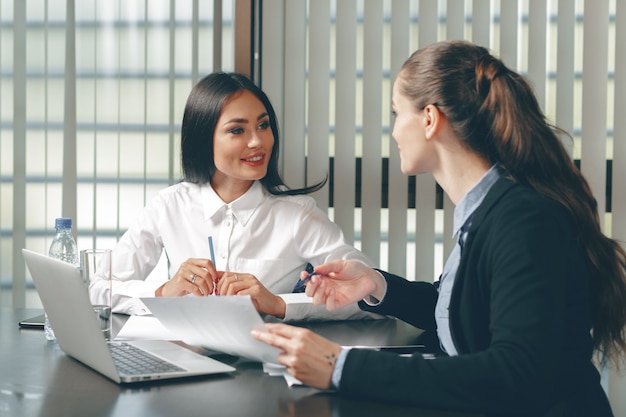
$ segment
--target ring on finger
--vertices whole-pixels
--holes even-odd
[[[192,273],[190,276],[190,280],[193,284],[194,283],[196,279],[196,275]]]
[[[240,279],[239,278],[237,274],[234,274],[234,278],[236,281]]]

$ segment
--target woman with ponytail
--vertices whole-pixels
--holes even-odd
[[[617,363],[626,350],[626,254],[620,244],[602,234],[595,200],[587,183],[563,147],[558,130],[547,122],[527,81],[481,47],[462,41],[438,42],[415,52],[404,64],[394,84],[392,106],[396,117],[393,132],[401,156],[401,169],[407,176],[430,172],[455,204],[454,231],[458,241],[448,260],[437,283],[414,282],[350,261],[334,261],[317,267],[305,290],[316,304],[325,304],[330,311],[358,300],[361,309],[397,317],[419,328],[436,332],[442,353],[432,360],[417,354],[409,357],[369,350],[345,349],[309,331],[279,324],[253,334],[260,340],[283,349],[281,361],[296,378],[316,388],[334,388],[346,396],[483,413],[488,416],[613,416],[593,358]]]

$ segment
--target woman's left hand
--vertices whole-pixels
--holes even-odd
[[[270,292],[254,275],[245,273],[226,272],[222,272],[218,279],[217,286],[218,294],[223,295],[250,295],[253,303],[257,311],[283,318],[286,312],[286,304],[282,298]]]
[[[276,347],[282,351],[278,358],[280,364],[284,365],[290,374],[306,385],[320,389],[327,389],[331,387],[332,374],[336,360],[341,350],[340,346],[322,337],[307,329],[283,324],[266,323],[267,330],[252,330],[252,336],[256,339]]]

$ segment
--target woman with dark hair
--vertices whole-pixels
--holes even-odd
[[[318,388],[336,387],[343,395],[424,406],[479,412],[491,416],[612,416],[611,410],[592,357],[618,362],[626,347],[626,255],[621,245],[601,232],[596,202],[585,179],[570,159],[554,127],[547,122],[528,83],[483,48],[464,41],[440,42],[418,50],[405,62],[394,85],[392,106],[395,114],[393,136],[398,145],[403,174],[431,173],[455,204],[454,231],[459,241],[444,266],[444,272],[437,283],[413,282],[351,261],[339,260],[318,266],[305,291],[316,304],[326,304],[330,311],[357,301],[363,310],[395,316],[419,328],[435,331],[444,353],[431,360],[418,354],[408,357],[382,352],[354,349],[348,351],[307,330],[280,324],[268,325],[268,332],[254,332],[255,337],[284,350],[279,360],[300,381]]]
[[[198,82],[189,95],[183,118],[181,136],[183,181],[163,190],[143,209],[134,225],[127,230],[113,250],[113,311],[133,314],[148,313],[139,297],[198,295],[250,295],[257,311],[288,320],[365,318],[377,316],[361,311],[356,304],[336,313],[330,313],[322,306],[314,306],[304,293],[292,294],[299,273],[309,263],[315,265],[335,259],[352,259],[370,266],[372,262],[363,254],[345,242],[342,231],[316,205],[314,199],[306,194],[320,189],[326,181],[305,188],[289,189],[278,173],[279,136],[275,112],[265,93],[245,76],[233,73],[212,73]],[[161,280],[146,279],[164,252],[167,257],[170,278]]]
[[[182,124],[182,165],[184,177],[184,181],[200,184],[211,183],[216,170],[215,162],[213,158],[215,137],[205,133],[215,131],[218,119],[225,104],[234,94],[245,91],[252,93],[261,103],[266,110],[267,116],[267,127],[273,138],[273,143],[267,164],[265,175],[258,179],[268,192],[275,195],[294,195],[307,194],[321,189],[324,185],[326,180],[309,187],[297,189],[289,189],[280,176],[278,169],[279,141],[279,131],[274,109],[265,93],[253,82],[243,75],[235,73],[213,73],[198,82],[188,97]]]

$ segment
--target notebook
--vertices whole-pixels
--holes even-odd
[[[79,268],[64,262],[23,248],[22,252],[44,308],[52,325],[60,348],[67,354],[87,366],[118,383],[129,383],[233,372],[235,368],[208,357],[196,353],[172,342],[160,340],[116,341],[106,341],[100,330],[98,320],[91,305],[87,288],[83,282]],[[153,361],[147,364],[131,364],[136,360],[130,357],[135,355],[148,356]],[[123,363],[116,366],[116,360]],[[133,368],[132,372],[126,369]]]

